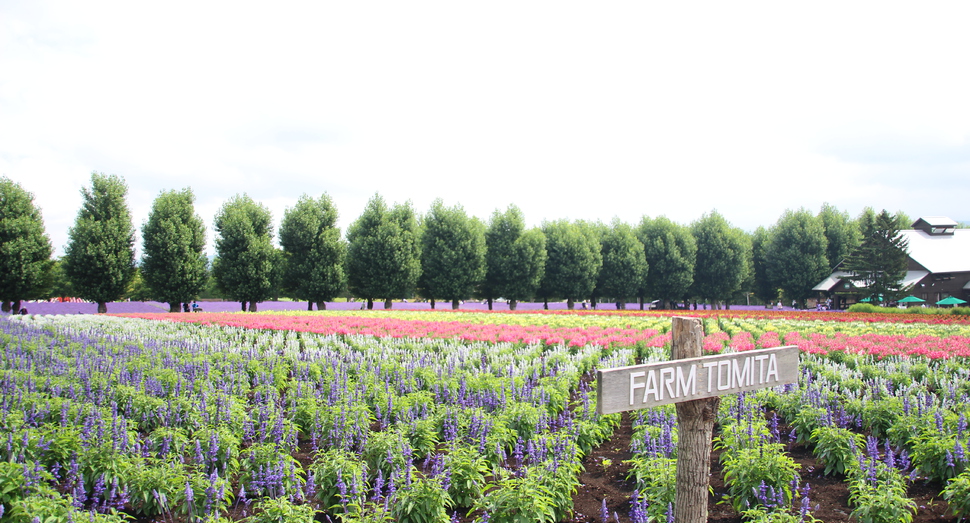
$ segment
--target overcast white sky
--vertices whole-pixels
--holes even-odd
[[[446,1],[180,2],[0,0],[0,172],[35,194],[57,254],[61,253],[92,171],[123,176],[129,185],[129,203],[139,230],[160,190],[192,187],[197,197],[197,210],[210,229],[215,214],[228,197],[244,192],[271,208],[277,221],[301,194],[328,194],[336,201],[344,230],[378,191],[389,203],[411,201],[422,214],[437,197],[487,221],[493,211],[516,203],[532,225],[559,218],[631,222],[661,214],[686,225],[714,208],[743,230],[773,224],[786,209],[818,209],[826,201],[855,216],[865,207],[970,220],[970,2],[696,2]]]

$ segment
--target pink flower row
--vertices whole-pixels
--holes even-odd
[[[524,326],[500,324],[479,324],[454,321],[443,322],[439,321],[406,320],[391,318],[352,316],[262,315],[246,315],[230,313],[184,314],[127,314],[123,316],[147,319],[241,327],[253,329],[286,330],[343,335],[354,334],[380,337],[443,338],[490,342],[564,344],[572,346],[596,345],[601,346],[631,346],[642,342],[649,346],[662,346],[669,342],[670,335],[659,335],[656,330],[606,328],[594,326],[582,328],[555,328],[543,325],[532,325]]]

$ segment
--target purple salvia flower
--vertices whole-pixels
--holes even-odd
[[[601,507],[601,518],[604,523],[608,522],[610,516],[605,497],[604,499],[603,497]]]

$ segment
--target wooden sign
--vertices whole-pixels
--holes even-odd
[[[787,384],[797,383],[799,350],[796,346],[781,347],[666,361],[597,371],[597,410],[601,415],[707,398]]]

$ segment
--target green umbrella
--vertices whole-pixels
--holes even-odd
[[[911,295],[910,296],[906,296],[906,297],[899,300],[899,303],[914,303],[925,302],[925,300],[919,298]]]
[[[936,302],[937,305],[955,305],[967,303],[966,301],[952,296]]]
[[[860,302],[865,302],[867,303],[872,301],[870,296],[862,299],[861,298]],[[878,301],[881,302],[883,301],[883,297],[881,295],[878,297]]]

